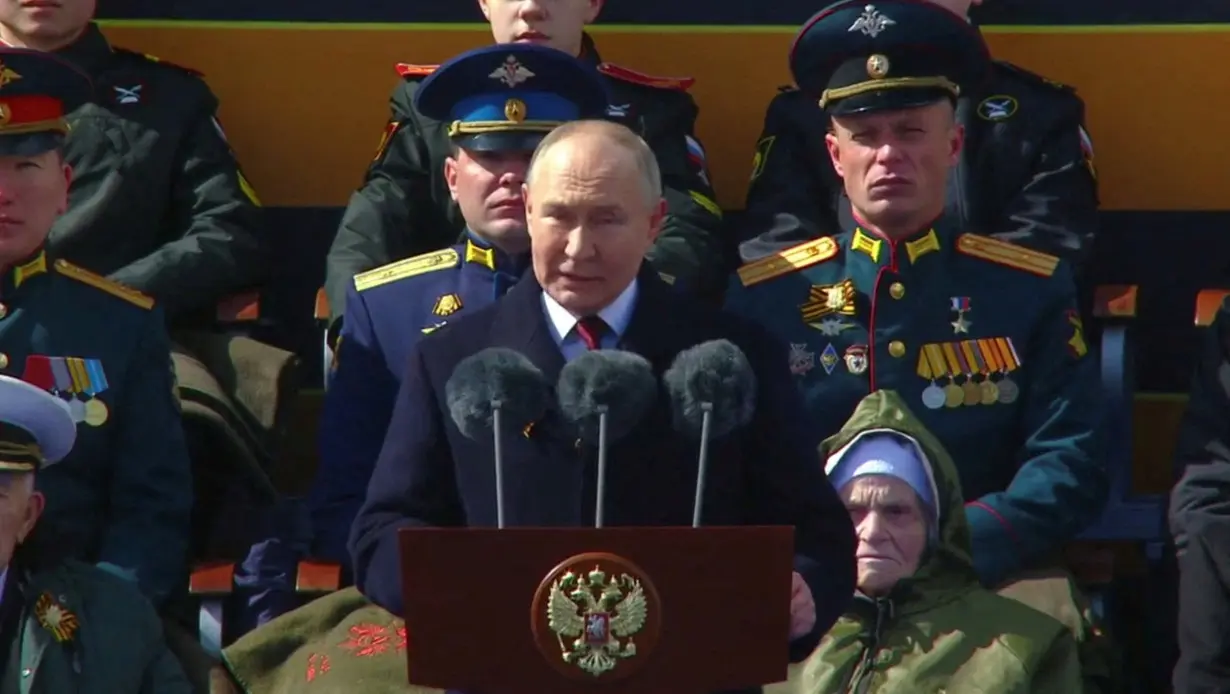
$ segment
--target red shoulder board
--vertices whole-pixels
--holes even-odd
[[[396,70],[401,77],[425,77],[433,73],[439,66],[437,65],[419,65],[403,63],[396,64]]]
[[[151,54],[145,53],[146,54],[141,54],[144,58],[152,62],[173,67],[179,69],[199,78],[203,78],[204,74],[201,71],[165,60]]]
[[[631,70],[611,63],[603,63],[598,66],[599,72],[612,78],[644,86],[681,91],[687,91],[694,83],[696,79],[689,77],[661,77],[649,75]]]

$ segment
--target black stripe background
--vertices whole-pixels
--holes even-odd
[[[98,4],[101,19],[161,19],[239,21],[385,22],[476,22],[482,19],[474,0],[271,0],[110,0]],[[1230,23],[1230,0],[1180,0],[1172,3],[1155,0],[986,0],[987,6],[975,9],[975,19],[982,24],[1011,25],[1147,24],[1164,23]],[[766,3],[737,0],[608,0],[600,21],[605,24],[740,25],[797,25],[827,3],[802,0],[775,0]]]

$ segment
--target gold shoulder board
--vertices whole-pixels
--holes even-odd
[[[1059,258],[1055,256],[1025,248],[1020,246],[989,237],[966,233],[960,236],[957,241],[957,250],[964,254],[1045,277],[1051,277],[1058,266]]]
[[[838,251],[838,244],[832,237],[824,237],[801,245],[789,248],[769,256],[751,262],[739,268],[738,273],[743,285],[747,287],[826,261],[836,256]]]
[[[456,266],[459,261],[459,254],[455,249],[449,248],[401,260],[354,276],[355,289],[360,292],[398,280]]]
[[[152,308],[155,302],[153,298],[135,289],[72,264],[65,260],[59,259],[54,262],[55,269],[63,275],[106,292],[147,310]]]

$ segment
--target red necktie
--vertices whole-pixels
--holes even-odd
[[[588,350],[597,350],[601,348],[601,343],[602,339],[608,331],[609,327],[602,318],[595,316],[588,316],[579,320],[575,327],[576,333],[586,345]]]

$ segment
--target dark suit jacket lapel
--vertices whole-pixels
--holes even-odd
[[[493,321],[491,339],[492,345],[508,347],[522,353],[541,370],[549,383],[555,383],[564,364],[564,358],[550,331],[542,303],[542,290],[532,272],[527,272],[523,277],[502,299]]]
[[[673,310],[679,303],[674,290],[661,280],[655,271],[646,262],[638,273],[638,295],[629,325],[619,343],[621,349],[639,354],[656,365],[660,365],[688,346],[686,331],[671,323],[686,320],[686,316],[680,315],[680,311]]]

